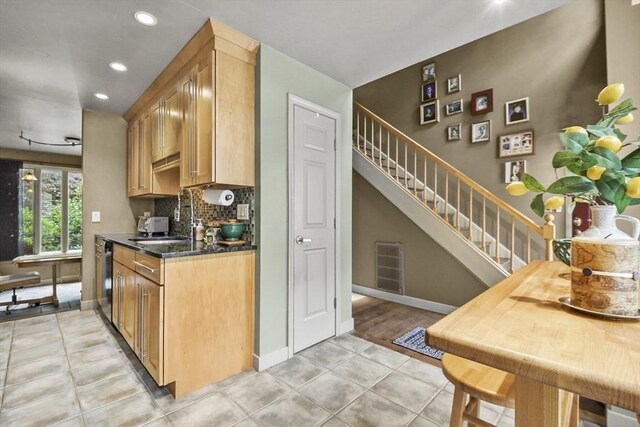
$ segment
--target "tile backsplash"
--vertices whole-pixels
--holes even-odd
[[[193,189],[194,215],[195,220],[202,219],[205,227],[208,221],[216,219],[233,219],[237,217],[237,204],[249,204],[249,220],[237,221],[245,224],[245,230],[242,239],[251,244],[255,244],[255,187],[246,188],[232,189],[235,197],[233,204],[229,206],[221,206],[209,204],[202,200],[203,189]],[[189,230],[190,214],[189,207],[190,201],[188,191],[183,191],[181,197],[180,221],[176,222],[174,216],[174,212],[178,205],[178,198],[174,197],[154,199],[155,216],[167,216],[169,219],[169,235],[177,235],[188,236],[190,232]]]

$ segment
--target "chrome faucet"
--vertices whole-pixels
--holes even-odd
[[[190,231],[189,236],[192,241],[195,240],[195,234],[197,225],[195,222],[194,210],[193,201],[193,194],[191,188],[180,188],[178,192],[178,214],[180,217],[181,211],[181,195],[184,190],[188,191],[190,198],[190,225],[189,223]]]

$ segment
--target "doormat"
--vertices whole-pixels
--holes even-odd
[[[421,327],[416,327],[393,341],[393,343],[406,348],[436,359],[441,360],[444,353],[443,351],[429,346],[425,343],[425,328]]]

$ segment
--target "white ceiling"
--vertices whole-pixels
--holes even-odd
[[[61,143],[64,136],[81,136],[81,109],[86,108],[120,114],[124,113],[203,23],[208,17],[212,17],[312,67],[353,88],[565,4],[571,0],[317,0],[0,0],[0,147],[27,149],[27,143],[16,138],[21,129],[32,140]],[[131,16],[138,10],[149,11],[159,19],[156,27],[142,27]],[[80,155],[80,148],[32,146],[31,150]],[[116,73],[107,66],[112,61],[123,62],[130,69],[125,73]],[[94,97],[95,91],[110,95],[110,100],[100,101]]]

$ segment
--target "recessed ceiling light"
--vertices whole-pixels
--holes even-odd
[[[111,62],[109,65],[112,69],[117,71],[122,72],[127,71],[127,67],[124,64],[116,62]]]
[[[94,96],[99,99],[104,100],[108,100],[109,98],[106,94],[100,93],[95,93]]]
[[[134,17],[136,21],[144,25],[149,26],[155,26],[157,23],[157,19],[151,14],[147,12],[142,11],[138,11],[134,13]]]

